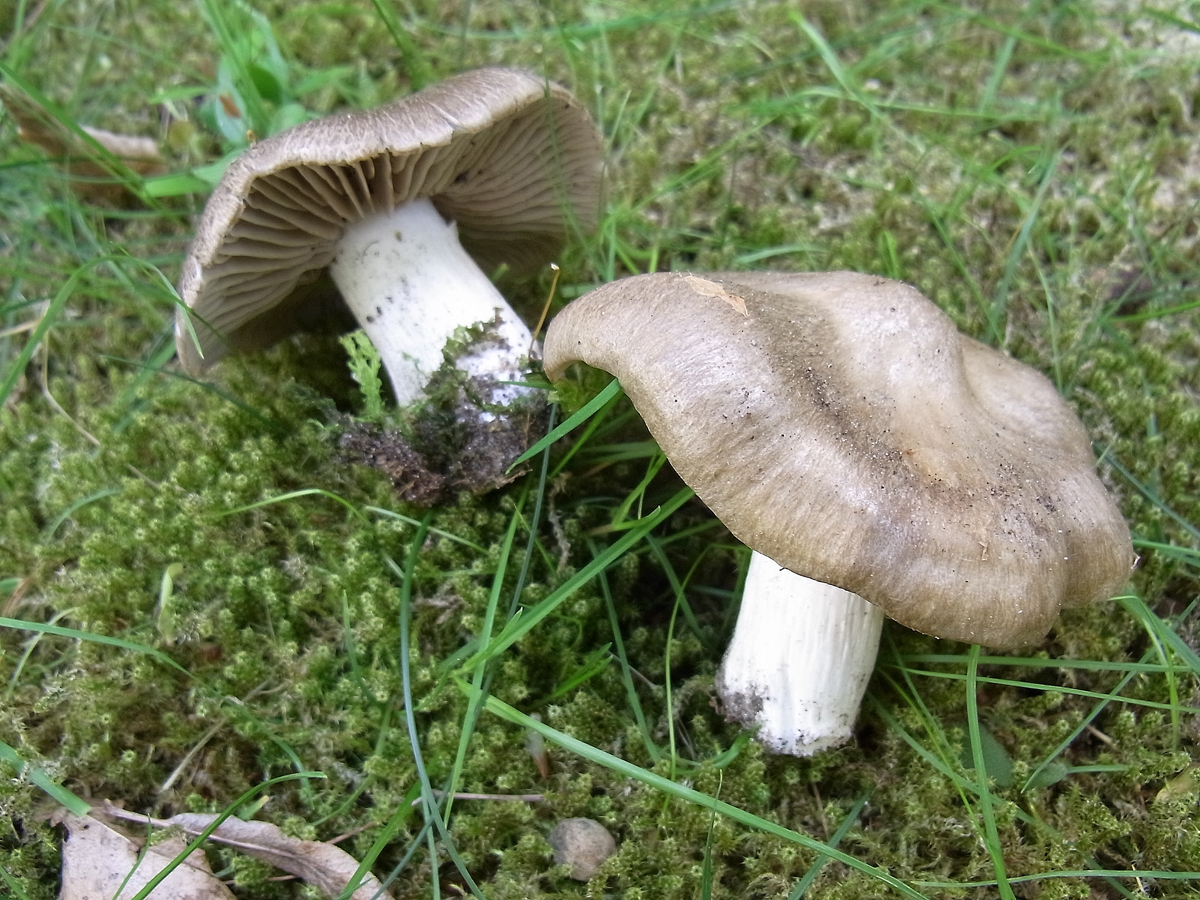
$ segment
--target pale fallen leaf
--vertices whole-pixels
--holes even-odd
[[[180,855],[185,848],[185,842],[177,836],[151,846],[142,855],[133,840],[92,816],[81,817],[65,812],[58,819],[69,830],[62,849],[62,881],[59,900],[126,900],[134,895]],[[196,850],[177,866],[149,895],[154,900],[233,900],[233,894],[213,875],[203,852]]]
[[[720,285],[712,281],[688,274],[683,280],[697,293],[722,300],[727,303],[744,317],[750,317],[744,298],[727,291]]]
[[[112,172],[102,153],[72,130],[49,114],[32,98],[10,85],[0,85],[0,99],[17,125],[20,138],[43,149],[51,156],[60,159],[64,169],[75,179],[75,191],[91,199],[113,202],[128,199],[124,186],[114,181]],[[161,172],[164,168],[164,160],[155,141],[147,137],[121,134],[84,125],[79,129],[129,169],[143,175]]]
[[[228,817],[210,834],[208,840],[220,843],[268,863],[313,885],[330,897],[338,897],[349,884],[360,863],[351,855],[332,844],[289,837],[273,824]],[[109,807],[108,814],[161,827],[177,826],[192,837],[206,830],[218,816],[211,814],[180,814],[164,820],[152,819]],[[366,873],[352,896],[354,900],[391,899],[374,875]]]

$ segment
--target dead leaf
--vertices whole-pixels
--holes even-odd
[[[715,282],[695,276],[689,275],[684,277],[684,281],[697,293],[722,300],[727,303],[744,317],[750,317],[747,308],[744,298],[726,291],[723,287]]]
[[[242,115],[240,110],[233,98],[227,94],[219,94],[218,99],[224,112],[229,118],[236,119],[240,119]]]
[[[175,837],[151,846],[140,855],[138,844],[102,821],[90,816],[81,817],[66,813],[58,818],[68,831],[62,850],[62,884],[58,900],[126,900],[134,895],[180,855],[187,846],[181,838]],[[204,853],[196,849],[151,892],[152,900],[234,900],[233,895],[212,873]]]
[[[53,157],[60,159],[62,167],[75,180],[74,187],[77,193],[89,199],[114,203],[129,199],[124,186],[115,180],[111,165],[95,147],[46,111],[34,99],[10,85],[0,85],[0,98],[17,125],[20,138],[43,149]],[[84,125],[79,127],[83,132],[129,169],[141,175],[158,173],[164,170],[164,160],[155,141],[145,137],[116,133]]]
[[[256,821],[245,821],[232,817],[225,820],[210,837],[296,876],[317,887],[331,897],[338,897],[349,883],[359,864],[352,856],[332,844],[289,837],[273,824]],[[216,816],[204,814],[180,814],[166,821],[180,826],[190,834],[196,834],[208,827]],[[352,896],[356,900],[389,897],[375,877],[368,872]]]
[[[349,884],[359,864],[351,855],[332,844],[289,837],[273,824],[229,817],[208,838],[270,864],[313,885],[330,897],[338,897]],[[192,837],[202,832],[219,816],[211,814],[180,814],[165,820],[152,819],[110,807],[106,810],[109,815],[162,827],[176,826]],[[390,897],[376,878],[367,872],[352,896],[354,900],[370,900]]]

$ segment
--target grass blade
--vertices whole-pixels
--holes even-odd
[[[68,789],[53,781],[40,767],[27,763],[16,750],[6,743],[0,741],[0,759],[12,766],[18,778],[26,777],[55,801],[77,816],[85,816],[89,814],[91,806]]]
[[[0,617],[0,627],[36,632],[112,646],[138,653],[145,654],[174,669],[190,679],[192,674],[169,656],[156,649],[134,641],[102,635],[61,626],[4,617]]]
[[[786,828],[628,762],[556,730],[493,697],[488,697],[484,708],[502,719],[540,734],[546,739],[586,760],[661,791],[670,797],[705,808],[753,828],[802,846],[877,879],[906,897],[922,899],[923,895],[881,869],[869,865],[809,836]],[[466,692],[470,688],[459,679],[460,689]]]

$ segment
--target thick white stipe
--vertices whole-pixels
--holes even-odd
[[[884,613],[856,594],[791,573],[760,553],[753,553],[734,634],[717,676],[717,690],[727,714],[748,725],[759,725],[758,739],[773,752],[804,757],[845,742],[851,735],[860,704],[874,668]]]
[[[376,214],[347,227],[329,271],[346,302],[379,353],[401,407],[422,397],[427,383],[443,362],[443,350],[457,328],[497,322],[488,329],[496,338],[482,342],[458,360],[458,366],[471,375],[494,381],[522,380],[525,373],[520,361],[528,354],[532,334],[459,242],[456,225],[445,221],[428,199],[417,199],[388,214]],[[484,399],[491,403],[506,404],[524,393],[521,387],[503,386]]]

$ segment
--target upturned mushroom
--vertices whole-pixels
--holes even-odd
[[[326,273],[379,353],[399,405],[422,399],[428,380],[442,364],[447,341],[473,331],[473,344],[456,362],[468,374],[481,408],[506,404],[521,393],[508,383],[522,379],[531,333],[483,272],[504,262],[514,269],[531,269],[552,259],[574,228],[586,230],[596,224],[601,190],[600,138],[592,119],[567,90],[527,71],[487,67],[464,73],[375,110],[336,115],[308,122],[260,141],[232,162],[207,203],[182,271],[176,341],[180,361],[187,372],[200,375],[229,351],[264,347],[296,329],[300,320],[330,300]]]
[[[614,373],[680,476],[740,540],[755,551],[738,622],[717,683],[728,714],[759,729],[760,740],[774,751],[805,755],[847,739],[874,663],[881,613],[923,633],[1000,648],[1029,644],[1045,636],[1061,609],[1111,596],[1124,583],[1135,559],[1126,523],[1095,473],[1095,461],[1084,428],[1047,379],[1029,367],[960,333],[937,307],[910,286],[875,276],[839,272],[808,274],[742,273],[645,275],[607,284],[570,304],[550,323],[545,342],[545,371],[557,380],[575,360]]]

